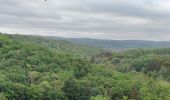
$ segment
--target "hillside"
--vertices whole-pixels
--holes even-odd
[[[91,60],[92,63],[103,64],[110,66],[116,70],[120,72],[127,73],[133,71],[142,72],[148,75],[153,77],[158,80],[165,80],[170,81],[170,49],[168,48],[162,48],[158,49],[132,49],[120,52],[107,53],[103,53],[93,56]]]
[[[115,71],[114,66],[108,66],[107,62],[102,62],[105,59],[102,60],[100,64],[90,62],[75,55],[70,52],[65,52],[59,49],[55,49],[45,45],[27,40],[22,40],[20,36],[13,36],[4,34],[0,34],[0,98],[3,100],[122,100],[126,100],[130,99],[139,100],[153,100],[157,99],[164,100],[170,100],[170,85],[168,79],[164,79],[158,80],[151,76],[150,76],[139,70],[126,71],[126,73],[122,71],[116,69]],[[119,58],[122,62],[130,57],[129,61],[130,60],[135,60],[138,56],[138,52],[133,54],[128,51],[120,54],[114,54],[110,57]],[[145,65],[141,57],[138,63],[137,61],[134,66],[140,65],[143,66]],[[164,50],[168,52],[165,52],[161,55],[169,54],[169,50]],[[154,56],[156,54],[153,52],[159,52],[159,50],[154,51],[152,51]],[[139,55],[140,54],[144,51],[139,51]],[[169,59],[166,59],[167,63],[169,62]],[[127,62],[124,64],[128,64],[128,60],[124,62]],[[117,62],[115,66],[119,67]],[[158,59],[164,60],[163,57]],[[148,59],[143,60],[148,62]],[[166,67],[169,68],[169,65]],[[152,56],[149,57],[152,58]]]
[[[56,40],[54,39],[61,40],[65,40],[73,43],[85,45],[94,46],[102,48],[113,49],[123,49],[138,48],[166,48],[170,47],[170,42],[168,41],[152,41],[136,40],[107,40],[97,39],[81,38],[66,38],[52,37],[48,37],[50,38]]]
[[[48,37],[42,36],[36,36],[20,35],[9,35],[12,39],[17,40],[22,42],[24,41],[31,42],[45,46],[59,50],[67,53],[71,53],[78,56],[88,58],[89,56],[97,54],[103,51],[103,49],[96,47],[84,45],[76,44],[63,40],[57,40],[49,39]]]

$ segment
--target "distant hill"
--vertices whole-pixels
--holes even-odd
[[[24,41],[28,42],[32,42],[38,44],[49,47],[50,48],[51,48],[64,52],[69,53],[82,57],[89,57],[89,56],[97,54],[103,51],[101,48],[96,47],[88,45],[85,45],[75,44],[65,40],[59,39],[51,39],[47,37],[43,36],[39,36],[25,35],[19,35],[15,34],[13,35],[5,34],[7,35],[13,39],[16,40]]]
[[[153,41],[137,40],[110,40],[98,39],[82,38],[68,38],[52,37],[48,37],[50,38],[60,40],[65,40],[73,43],[86,45],[100,47],[110,49],[122,49],[137,48],[169,48],[170,46],[170,41]]]

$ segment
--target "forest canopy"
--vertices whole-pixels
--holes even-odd
[[[48,40],[43,37],[13,35],[1,34],[0,35],[0,98],[3,100],[133,100],[170,100],[170,62],[170,48],[162,49],[137,49],[127,50],[119,52],[111,51],[106,51],[98,48],[80,45],[79,46],[65,41],[53,40]],[[57,47],[57,43],[60,43],[60,48]],[[89,50],[93,51],[93,53],[86,52]],[[79,49],[71,47],[74,46]]]

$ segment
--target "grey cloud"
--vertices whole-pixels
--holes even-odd
[[[23,34],[54,35],[58,36],[81,37],[100,38],[119,39],[134,39],[161,40],[170,39],[170,12],[170,1],[166,0],[106,0],[49,0],[45,3],[44,0],[0,0],[0,31],[5,32],[14,33],[14,32]]]

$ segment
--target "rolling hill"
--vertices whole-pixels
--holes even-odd
[[[76,44],[80,44],[92,46],[103,48],[112,49],[122,49],[137,48],[169,48],[170,46],[170,41],[153,41],[137,40],[110,40],[98,39],[82,38],[66,38],[54,37],[50,37],[48,38],[59,40],[65,40]]]
[[[23,41],[30,42],[38,44],[52,48],[63,52],[70,53],[71,53],[78,56],[88,58],[89,56],[97,54],[103,51],[103,49],[102,48],[86,45],[77,44],[69,42],[69,41],[57,39],[51,39],[47,37],[43,36],[39,36],[25,35],[19,35],[15,34],[13,35],[5,34],[7,35],[13,39],[15,40],[19,40],[23,42]]]

